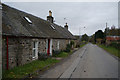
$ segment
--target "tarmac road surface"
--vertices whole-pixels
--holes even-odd
[[[40,78],[118,78],[118,61],[119,63],[118,59],[102,49],[97,46],[90,43],[89,43],[71,55],[70,58],[67,59],[58,65],[52,68],[39,76],[37,77]]]

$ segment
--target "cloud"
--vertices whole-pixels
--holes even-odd
[[[2,2],[118,2],[120,0],[2,0]]]
[[[27,12],[44,19],[46,20],[46,16],[48,15],[48,11],[51,10],[53,12],[53,16],[55,19],[55,23],[57,23],[59,25],[64,26],[65,22],[67,22],[69,26],[69,30],[75,35],[81,34],[87,33],[88,35],[92,35],[93,33],[99,29],[103,30],[104,32],[105,27],[105,23],[107,22],[109,27],[110,27],[114,24],[117,28],[118,22],[118,3],[116,2],[58,2],[60,3],[56,2],[9,2],[5,4],[7,4],[23,11]],[[85,29],[83,28],[84,26],[86,27]],[[63,19],[66,18],[66,20]],[[80,31],[79,29],[80,27]]]

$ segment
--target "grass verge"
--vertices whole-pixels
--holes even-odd
[[[54,55],[54,57],[60,57],[64,58],[70,55],[74,52],[74,50],[70,50],[70,52],[66,52],[62,51],[58,54]],[[86,45],[87,44],[84,44],[80,45],[79,49],[80,48]]]
[[[109,46],[101,45],[97,45],[100,47],[112,54],[120,58],[120,53],[119,55],[120,50],[117,49],[113,47]]]
[[[66,52],[61,52],[57,55],[54,56],[57,57],[63,57],[63,58],[68,56],[70,54]]]
[[[42,69],[48,65],[53,64],[60,62],[60,60],[52,59],[53,58],[49,58],[43,61],[37,60],[33,61],[30,63],[17,67],[14,68],[9,70],[3,71],[3,79],[6,78],[22,78],[28,75],[29,74],[30,74],[38,70]],[[64,51],[60,52],[57,56],[56,54],[55,57],[60,57],[64,58],[73,53],[72,52],[70,49],[70,52],[62,52]],[[84,44],[79,47],[82,47],[86,44]]]
[[[81,47],[80,48],[86,45],[87,44],[83,44],[79,46]]]
[[[22,78],[28,75],[29,74],[30,74],[35,71],[41,69],[43,69],[45,66],[59,62],[59,60],[49,58],[44,61],[37,60],[30,63],[26,64],[22,66],[16,67],[10,70],[3,71],[3,78]]]

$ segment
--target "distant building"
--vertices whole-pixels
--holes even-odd
[[[109,44],[113,42],[114,42],[118,43],[120,40],[120,36],[107,36],[106,39],[106,43]]]
[[[40,18],[16,9],[8,6],[4,4],[1,5],[3,6],[2,13],[2,51],[3,69],[10,69],[16,66],[22,65],[38,59],[38,53],[48,54],[46,55],[51,56],[52,56],[52,52],[54,49],[54,51],[58,50],[62,50],[66,49],[66,45],[69,44],[70,41],[75,39],[75,38],[70,32],[68,29],[68,27],[62,27],[54,23],[54,18],[52,17],[52,13],[53,12],[49,11],[49,16],[47,16],[47,20],[44,20]]]
[[[79,47],[81,42],[81,35],[75,35],[73,36],[77,39],[73,41],[75,41],[75,47]]]

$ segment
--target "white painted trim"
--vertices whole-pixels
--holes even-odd
[[[36,47],[36,51],[35,56],[37,60],[38,58],[38,42],[35,42]]]
[[[48,46],[48,39],[46,39],[46,52],[47,54]]]
[[[35,56],[32,57],[34,61],[35,59],[38,59],[38,42],[35,42],[35,48],[33,47],[33,51],[35,50]],[[33,54],[34,54],[34,51]],[[34,46],[34,45],[33,45]]]
[[[50,54],[52,57],[52,39],[50,39]]]
[[[59,51],[59,45],[60,41],[58,41],[57,44],[57,48]]]
[[[69,39],[69,43],[70,45],[70,41]]]
[[[27,17],[23,17],[30,23],[32,23],[32,21]]]

